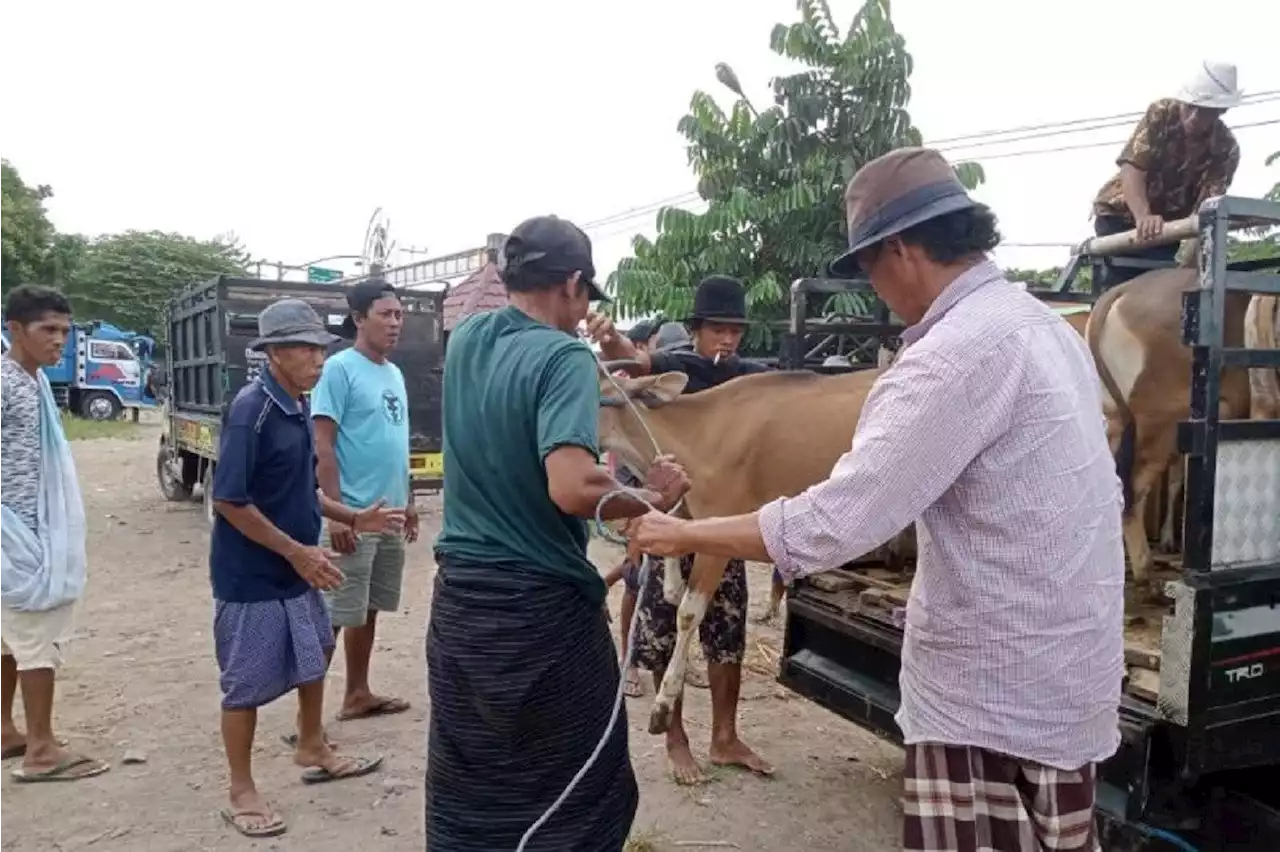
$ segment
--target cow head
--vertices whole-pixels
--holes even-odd
[[[615,373],[600,376],[600,399],[599,436],[602,450],[612,452],[637,473],[645,471],[657,453],[646,427],[654,428],[648,412],[662,407],[679,397],[687,384],[688,378],[684,373],[672,372],[635,378]]]

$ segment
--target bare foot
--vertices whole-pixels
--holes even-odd
[[[773,623],[779,614],[779,610],[772,607],[755,619],[757,624],[766,625]]]
[[[15,728],[11,730],[5,730],[0,741],[0,748],[3,754],[3,759],[7,760],[13,758],[23,756],[26,751],[27,741],[24,733]]]
[[[623,692],[626,697],[641,697],[644,693],[643,684],[637,667],[632,666],[625,671]]]
[[[709,681],[706,669],[705,662],[699,667],[692,660],[686,669],[685,678],[685,684],[692,687],[700,689],[705,689],[709,688]]]
[[[773,775],[774,771],[772,766],[761,758],[739,739],[735,739],[725,744],[717,744],[713,742],[709,751],[709,762],[715,766],[738,767],[743,768],[760,775],[767,776]]]
[[[701,784],[707,782],[707,777],[694,757],[686,740],[671,742],[667,743],[668,767],[673,779],[678,785],[689,786]]]

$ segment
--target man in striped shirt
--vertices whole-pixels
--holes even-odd
[[[1119,742],[1117,710],[1123,673],[1123,560],[1120,486],[1105,436],[1098,383],[1090,357],[1078,334],[1039,301],[1011,285],[985,254],[1000,241],[992,212],[970,199],[941,155],[930,149],[897,150],[868,164],[853,178],[846,195],[851,250],[832,265],[833,275],[866,274],[880,297],[909,324],[898,360],[879,380],[866,402],[851,448],[837,463],[829,479],[748,516],[685,521],[651,513],[636,521],[633,539],[643,551],[666,556],[694,552],[773,563],[788,579],[828,570],[870,551],[914,520],[919,534],[919,564],[906,611],[898,720],[906,745],[905,850],[1094,850],[1094,765],[1113,754]]]

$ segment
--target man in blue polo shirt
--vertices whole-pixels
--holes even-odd
[[[358,511],[319,495],[315,470],[315,446],[305,394],[319,379],[327,346],[337,338],[326,331],[315,311],[302,301],[286,298],[267,307],[259,316],[259,335],[250,348],[267,353],[268,368],[239,391],[224,417],[212,495],[217,515],[211,541],[210,570],[215,601],[214,636],[223,697],[221,727],[230,770],[230,808],[223,811],[223,819],[247,837],[282,835],[287,826],[257,792],[250,766],[258,708],[296,688],[299,697],[298,734],[294,762],[306,768],[302,780],[312,783],[355,777],[377,770],[382,758],[338,757],[325,741],[322,722],[324,674],[335,640],[320,590],[338,587],[343,577],[331,561],[337,555],[318,547],[322,514],[362,531],[379,531],[403,524],[403,511],[378,503]]]

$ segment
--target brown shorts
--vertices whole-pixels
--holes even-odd
[[[741,664],[745,655],[748,605],[748,587],[745,563],[740,560],[731,560],[699,628],[699,636],[707,663],[719,664]],[[665,670],[671,660],[676,644],[678,606],[667,603],[663,595],[663,561],[656,558],[639,594],[636,611],[636,635],[635,664],[653,672]],[[681,571],[687,585],[694,557],[686,556],[681,561]]]
[[[997,852],[1095,852],[1099,850],[1094,819],[1096,785],[1094,765],[1088,764],[1075,771],[1066,771],[974,747],[922,743],[906,746],[903,852],[976,852],[993,849]]]

